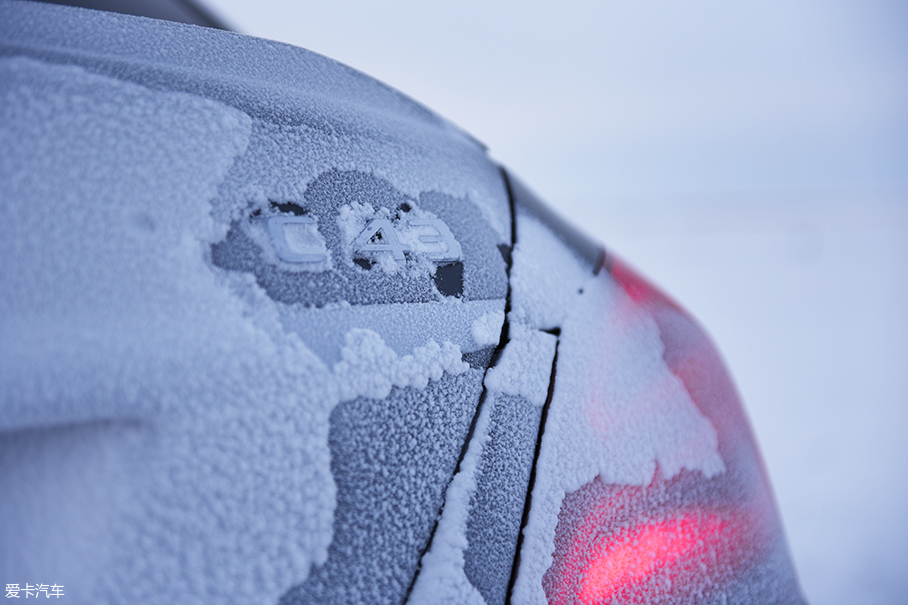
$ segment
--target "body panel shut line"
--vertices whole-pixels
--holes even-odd
[[[492,367],[496,365],[501,356],[503,350],[509,340],[509,323],[508,318],[511,308],[511,272],[513,257],[512,251],[516,242],[516,216],[511,185],[506,172],[501,168],[500,173],[507,189],[510,215],[510,247],[507,254],[502,254],[506,264],[507,284],[507,290],[505,302],[504,319],[499,339],[485,373]],[[469,430],[462,446],[455,469],[451,479],[459,473],[464,459],[474,435],[478,419],[488,396],[488,390],[484,387],[470,425]],[[404,603],[408,602],[420,573],[423,559],[431,548],[444,508],[444,503],[442,503],[428,540],[420,552],[420,563],[408,587]]]
[[[535,484],[537,464],[539,457],[549,409],[553,398],[557,368],[558,354],[558,347],[561,341],[556,341],[547,395],[541,414],[529,480],[521,523],[520,532],[518,536],[507,594],[507,605],[511,604],[511,596],[520,565],[520,554],[523,542],[523,533],[527,525],[532,502],[532,494]]]

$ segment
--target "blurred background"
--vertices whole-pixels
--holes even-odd
[[[908,319],[908,3],[903,0],[768,0],[733,3],[707,0],[692,5],[651,0],[447,2],[387,1],[209,0],[205,3],[237,31],[302,46],[355,67],[414,97],[485,142],[494,158],[516,172],[548,202],[662,286],[703,322],[723,353],[745,401],[769,469],[804,592],[812,605],[908,603]]]

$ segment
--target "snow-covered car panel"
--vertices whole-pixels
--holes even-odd
[[[526,526],[512,600],[523,603],[803,603],[766,476],[741,404],[721,360],[707,337],[683,310],[614,257],[608,257],[605,270],[585,287],[560,332],[555,384],[536,468],[532,507]]]
[[[504,179],[477,143],[403,95],[330,60],[299,49],[213,30],[65,7],[17,2],[0,4],[1,121],[2,255],[10,261],[0,274],[0,391],[1,570],[9,583],[49,576],[76,602],[251,602],[292,600],[396,602],[404,598],[431,532],[480,398],[483,377],[503,324],[507,277],[501,246],[509,247],[510,215]],[[453,287],[437,274],[459,265]],[[379,221],[363,242],[355,237]]]
[[[301,49],[213,30],[79,9],[5,1],[0,4],[0,185],[5,221],[0,228],[0,351],[0,572],[8,583],[51,575],[76,602],[487,603],[682,601],[800,602],[768,487],[740,406],[713,351],[685,315],[553,213],[522,185],[491,162],[477,141],[403,95],[349,68]],[[632,540],[656,544],[653,556],[620,549]],[[727,550],[700,545],[716,532]],[[636,556],[641,566],[613,571]]]

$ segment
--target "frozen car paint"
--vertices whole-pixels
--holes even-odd
[[[335,62],[293,47],[202,28],[62,7],[8,1],[0,4],[0,200],[5,218],[0,229],[0,437],[0,573],[5,583],[56,582],[74,602],[288,603],[801,602],[765,478],[739,403],[712,348],[686,315],[550,212],[518,181],[503,174],[476,141],[401,94]]]

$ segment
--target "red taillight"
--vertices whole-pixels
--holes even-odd
[[[564,496],[556,527],[553,560],[542,581],[549,604],[674,603],[711,602],[725,598],[730,602],[802,602],[790,564],[768,482],[744,412],[721,360],[705,334],[681,308],[622,263],[612,260],[608,271],[623,292],[624,302],[613,307],[617,313],[642,312],[654,319],[663,347],[662,360],[680,382],[699,412],[715,427],[724,470],[718,473],[684,469],[673,474],[658,468],[651,483],[643,487],[608,483],[600,476]],[[582,404],[595,434],[608,441],[616,427],[634,424],[634,414],[649,414],[643,405],[627,405],[621,418],[612,413],[604,421],[596,416],[596,398]],[[656,384],[641,384],[634,387],[638,402],[650,401],[660,387]]]
[[[686,472],[672,480],[658,479],[645,488],[621,488],[596,481],[565,497],[557,531],[555,561],[543,579],[550,604],[651,603],[668,602],[686,603],[692,600],[705,599],[722,591],[771,554],[774,538],[771,508],[765,509],[767,502],[718,502],[727,499],[718,494],[703,495],[713,487],[697,473]]]
[[[586,605],[610,600],[613,595],[631,596],[627,593],[644,592],[652,588],[671,590],[672,585],[680,581],[691,582],[703,570],[697,568],[720,559],[726,553],[722,544],[733,538],[733,524],[714,512],[685,514],[658,522],[644,523],[618,530],[598,545],[596,556],[586,565],[579,600]]]

